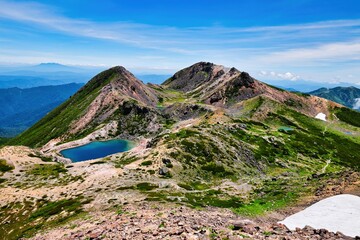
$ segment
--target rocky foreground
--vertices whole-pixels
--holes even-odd
[[[155,239],[260,239],[349,239],[353,239],[338,232],[336,233],[330,232],[325,229],[314,229],[308,226],[302,229],[297,229],[293,231],[288,230],[284,225],[276,223],[278,218],[282,215],[281,213],[273,214],[265,218],[248,219],[235,215],[229,210],[214,208],[210,208],[199,210],[177,205],[142,202],[136,205],[126,205],[119,209],[113,211],[101,212],[84,217],[73,222],[69,225],[37,235],[33,239],[43,240],[48,239]]]

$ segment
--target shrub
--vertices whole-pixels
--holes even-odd
[[[148,166],[152,165],[153,162],[149,160],[150,161],[145,161],[140,164],[142,166]]]
[[[140,183],[136,185],[137,189],[141,191],[149,191],[154,189],[158,187],[159,186],[150,183],[144,182],[142,183]]]
[[[2,159],[0,159],[0,172],[5,172],[13,170],[15,168],[12,166],[7,164],[6,160]]]

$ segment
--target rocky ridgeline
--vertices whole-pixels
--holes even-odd
[[[68,240],[79,239],[186,239],[279,239],[289,240],[296,239],[353,239],[340,233],[336,233],[330,232],[324,229],[314,229],[307,226],[302,229],[297,229],[293,231],[288,230],[284,225],[276,223],[275,220],[256,219],[252,220],[241,218],[228,210],[221,210],[213,208],[201,210],[197,210],[182,206],[180,207],[147,203],[142,203],[139,205],[127,205],[115,213],[98,213],[102,216],[94,216],[86,220],[77,220],[68,227],[63,227],[57,231],[40,236],[39,235],[34,238],[39,240],[52,239],[66,239]]]

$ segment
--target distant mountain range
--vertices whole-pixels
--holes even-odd
[[[37,87],[24,89],[16,88],[0,89],[0,137],[13,137],[29,127],[67,99],[77,91],[83,84],[70,83],[65,85]]]
[[[74,73],[90,75],[95,73],[104,69],[103,67],[89,66],[73,66],[65,65],[57,63],[42,63],[35,65],[13,66],[0,66],[0,73],[6,75],[19,75],[38,76],[38,74],[42,75],[41,73],[65,72],[66,73]]]
[[[43,63],[31,66],[9,67],[0,66],[0,89],[5,88],[11,88],[15,87],[22,88],[29,88],[41,86],[58,85],[72,83],[85,83],[98,72],[99,72],[105,69],[103,67],[69,66],[56,63]],[[147,74],[141,73],[136,75],[136,77],[145,83],[151,83],[160,84],[170,77],[172,75],[166,74]]]
[[[333,83],[325,82],[321,82],[302,80],[291,81],[287,80],[262,80],[262,81],[272,85],[275,86],[282,88],[289,91],[293,91],[304,92],[304,93],[314,91],[321,88],[333,88],[341,86],[342,87],[350,87],[354,85],[354,83],[342,82]]]
[[[360,89],[355,87],[336,87],[331,89],[327,88],[321,88],[317,90],[308,93],[331,100],[353,109],[360,110]]]
[[[66,84],[73,83],[84,83],[88,81],[94,74],[102,70],[102,67],[76,67],[64,65],[56,63],[41,63],[41,64],[30,66],[26,66],[8,67],[0,66],[0,88],[10,88],[14,87],[23,88],[29,88],[41,86],[56,85]]]
[[[14,66],[0,66],[0,88],[9,88],[14,87],[25,88],[29,88],[38,86],[57,85],[71,83],[86,83],[88,80],[99,72],[105,70],[105,67],[97,66],[77,66],[65,65],[57,63],[41,63],[36,65]],[[262,81],[277,87],[290,91],[309,92],[314,91],[320,88],[334,88],[339,86],[344,87],[349,87],[355,85],[352,83],[342,82],[336,83],[318,82],[314,81],[302,80],[291,81],[281,80],[263,79]],[[172,76],[169,74],[159,74],[135,73],[134,75],[140,80],[146,83],[160,84]]]

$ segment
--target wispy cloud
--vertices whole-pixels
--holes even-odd
[[[245,32],[264,31],[280,31],[287,32],[291,31],[291,32],[295,31],[304,30],[310,30],[317,29],[315,30],[324,29],[330,29],[335,28],[337,29],[347,27],[356,27],[360,26],[360,19],[355,19],[353,20],[344,20],[328,21],[324,21],[313,23],[297,24],[281,26],[259,27],[244,28],[244,29],[240,30]]]
[[[303,48],[285,50],[277,52],[273,52],[265,56],[260,58],[262,61],[277,62],[294,62],[298,63],[307,62],[311,61],[312,64],[315,61],[337,62],[350,61],[356,61],[360,60],[360,38],[355,41],[345,42],[326,44],[315,47]]]
[[[100,23],[89,20],[69,18],[59,13],[54,9],[46,5],[33,2],[14,2],[6,0],[0,0],[0,18],[4,18],[20,22],[25,24],[34,25],[50,30],[83,37],[113,41],[144,48],[156,49],[185,54],[192,54],[196,50],[206,50],[213,49],[221,51],[225,49],[231,49],[238,50],[240,45],[244,48],[250,47],[261,48],[269,48],[269,42],[274,50],[308,44],[312,42],[316,42],[316,37],[329,37],[342,39],[343,37],[341,33],[350,29],[356,29],[360,28],[360,19],[331,21],[281,26],[272,26],[240,28],[231,28],[215,26],[213,27],[203,27],[181,28],[166,26],[155,26],[143,24],[125,22],[107,23]],[[360,33],[355,33],[355,35],[360,37]],[[308,39],[302,43],[301,39]],[[322,38],[321,42],[328,41]]]
[[[89,19],[79,19],[67,17],[55,8],[35,2],[24,2],[5,0],[0,0],[0,19],[17,22],[23,26],[53,33],[82,38],[99,42],[108,42],[146,51],[139,55],[127,58],[126,60],[135,64],[138,60],[151,61],[167,66],[169,56],[176,56],[178,65],[183,66],[195,60],[201,60],[218,61],[223,64],[251,67],[256,70],[263,69],[274,69],[274,73],[277,78],[291,80],[297,80],[302,73],[296,74],[294,70],[287,68],[286,72],[275,68],[292,65],[312,66],[320,64],[332,64],[336,62],[360,62],[360,19],[339,20],[277,26],[233,27],[218,26],[195,27],[182,28],[170,26],[159,26],[127,22],[99,22]],[[8,49],[8,53],[0,58],[2,60],[11,57],[12,61],[16,61],[16,58],[29,61],[31,53],[27,56],[21,56],[14,50]],[[40,52],[33,57],[34,61],[44,59],[44,55],[53,55],[48,53],[44,54]],[[78,59],[96,59],[79,54]],[[107,57],[108,61],[116,61],[116,57]],[[359,76],[355,71],[350,71],[355,76]],[[7,41],[5,35],[0,41]],[[65,52],[60,59],[66,59]],[[3,25],[1,31],[7,32]],[[57,53],[53,54],[55,62]],[[75,56],[70,56],[76,61]]]

